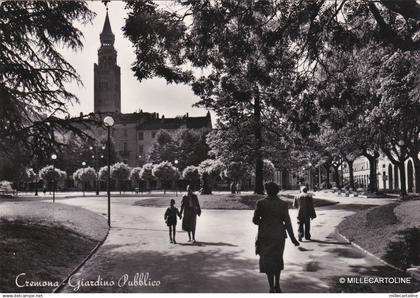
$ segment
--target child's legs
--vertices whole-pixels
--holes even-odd
[[[169,229],[169,235],[171,241],[172,239],[172,227],[170,224]]]
[[[176,230],[176,225],[172,225],[172,236],[173,234],[172,239],[175,240]]]

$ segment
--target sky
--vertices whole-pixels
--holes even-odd
[[[117,63],[121,69],[121,109],[123,113],[130,113],[141,109],[145,112],[157,112],[161,115],[163,114],[167,117],[173,117],[189,113],[190,116],[204,116],[207,111],[203,108],[194,108],[191,106],[200,99],[193,94],[190,87],[185,85],[167,84],[165,80],[157,78],[146,80],[140,82],[134,77],[134,73],[130,70],[131,65],[135,60],[134,48],[129,40],[123,36],[122,28],[124,24],[127,13],[124,7],[124,2],[120,1],[112,1],[108,4],[111,27],[115,37],[114,47],[117,51]],[[84,86],[80,86],[75,83],[68,85],[68,90],[75,94],[79,99],[79,103],[69,107],[69,113],[74,116],[78,116],[80,112],[87,113],[93,112],[94,101],[93,100],[93,73],[94,63],[97,63],[97,51],[100,45],[99,34],[101,33],[105,19],[106,11],[104,4],[100,1],[89,1],[88,4],[91,10],[97,14],[92,23],[84,25],[80,24],[75,24],[84,34],[84,48],[75,52],[69,49],[62,49],[61,52],[66,59],[76,70],[80,76]]]

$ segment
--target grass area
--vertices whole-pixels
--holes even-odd
[[[0,292],[6,293],[11,292],[50,292],[56,287],[49,285],[41,285],[33,287],[17,287],[15,281],[17,276],[22,273],[27,273],[19,279],[19,284],[23,284],[26,281],[33,281],[37,282],[48,281],[56,285],[60,283],[88,254],[95,246],[98,242],[76,234],[70,230],[56,226],[52,227],[31,224],[30,222],[20,221],[12,221],[2,220],[0,223],[0,264],[2,264],[0,279]]]
[[[375,255],[404,270],[412,265],[420,265],[420,218],[418,215],[420,212],[420,200],[400,203],[393,203],[361,211],[347,218],[339,224],[338,231],[349,239]]]
[[[211,195],[199,195],[200,205],[202,209],[217,209],[240,210],[254,210],[258,200],[265,197],[264,195],[246,194],[242,195],[238,194],[213,194]],[[134,205],[138,206],[157,207],[165,207],[169,206],[170,199],[175,199],[176,205],[180,208],[182,196],[175,196],[171,193],[166,196],[160,196],[145,198],[135,202]],[[329,201],[320,199],[314,199],[315,207],[330,205],[333,204]],[[293,199],[289,197],[282,196],[281,198],[289,203],[290,207],[292,205]]]

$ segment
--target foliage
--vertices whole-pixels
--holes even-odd
[[[33,169],[34,168],[27,168],[26,171],[26,178],[29,182],[33,182],[36,181],[37,177],[37,175]]]
[[[249,165],[246,164],[242,162],[232,162],[227,165],[225,170],[223,171],[223,175],[228,178],[234,181],[234,182],[238,182],[249,176],[250,176],[251,169],[250,169]]]
[[[275,168],[274,164],[270,161],[266,159],[263,162],[263,173],[264,181],[272,181],[274,180],[274,176]]]
[[[140,173],[140,178],[146,181],[148,181],[155,180],[155,176],[153,175],[153,171],[154,165],[151,163],[147,163],[143,165],[141,170]]]
[[[56,182],[61,180],[64,176],[63,172],[52,165],[47,165],[49,166],[46,166],[39,171],[39,176],[43,181],[50,182]]]
[[[177,151],[177,145],[172,136],[167,130],[161,130],[156,134],[156,138],[153,144],[148,157],[148,161],[154,163],[160,163],[164,161],[170,161],[172,162],[176,160],[178,155]]]
[[[116,163],[111,166],[111,177],[116,180],[119,181],[124,181],[128,180],[130,173],[130,169],[125,163],[121,162],[117,163]]]
[[[0,58],[3,67],[0,68],[0,97],[2,101],[0,108],[0,150],[5,152],[9,151],[8,144],[16,144],[23,150],[46,161],[52,151],[56,151],[61,144],[52,131],[58,131],[62,132],[70,130],[82,136],[86,135],[75,125],[76,119],[61,119],[56,116],[66,115],[68,105],[76,102],[77,98],[66,89],[65,83],[75,81],[81,85],[80,79],[75,70],[63,57],[59,52],[58,46],[76,50],[81,48],[83,35],[77,27],[77,22],[89,23],[94,15],[89,9],[86,2],[20,2],[8,1],[0,3],[0,30],[2,34],[2,41],[0,45]]]
[[[174,180],[179,178],[179,173],[178,171],[171,163],[166,161],[158,164],[154,165],[152,172],[153,176],[162,181],[167,181]]]
[[[211,194],[213,186],[217,181],[218,177],[220,180],[220,175],[224,169],[224,165],[222,161],[218,160],[210,159],[206,159],[208,160],[202,161],[198,167],[198,174],[199,172],[202,188],[201,194]]]
[[[142,168],[140,167],[135,167],[131,169],[129,177],[129,180],[133,182],[134,183],[138,184],[139,183],[143,180],[140,175],[142,170]]]
[[[107,181],[108,175],[108,167],[106,166],[104,166],[100,168],[98,172],[99,179],[102,181]]]
[[[194,181],[199,181],[200,177],[197,166],[188,166],[183,170],[182,177],[187,181],[191,183],[196,182]]]
[[[94,169],[91,167],[83,167],[85,168],[80,168],[73,173],[73,177],[74,181],[84,183],[88,183],[96,180],[97,176],[95,169]]]

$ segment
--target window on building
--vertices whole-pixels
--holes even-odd
[[[143,140],[144,138],[144,132],[138,132],[138,140]]]

